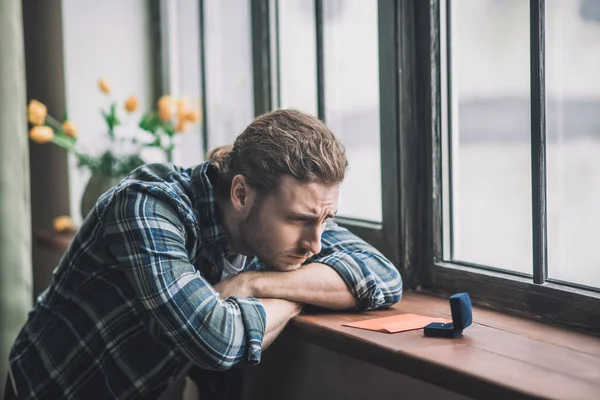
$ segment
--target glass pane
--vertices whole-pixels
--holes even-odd
[[[343,216],[374,221],[382,221],[379,115],[379,84],[377,2],[361,0],[324,0],[324,49],[325,111],[327,124],[340,138],[346,148],[350,165],[340,193],[339,214]]]
[[[209,138],[209,147],[232,143],[235,139],[252,120],[254,116],[253,98],[251,32],[250,6],[249,0],[204,0],[204,15],[206,86],[207,126]]]
[[[453,260],[483,265],[500,269],[532,274],[531,175],[530,158],[529,3],[521,0],[461,0],[451,2],[451,44],[452,64],[450,69],[452,98],[451,187]]]
[[[188,99],[191,107],[201,110],[202,106],[201,93],[200,30],[199,2],[195,0],[177,0],[175,4],[175,26],[171,28],[175,39],[172,45],[175,49],[168,55],[175,59],[170,61],[170,77],[172,88],[171,93],[177,97],[184,96]],[[177,137],[178,142],[173,155],[173,162],[183,166],[191,166],[202,162],[204,158],[202,142],[203,123],[192,124],[188,132]]]
[[[287,0],[279,2],[279,19],[278,28],[279,32],[280,100],[281,108],[294,108],[313,115],[317,115],[316,42],[316,36],[314,0]]]
[[[600,70],[600,4],[596,1],[579,1],[547,0],[546,8],[547,133],[548,137],[547,154],[548,179],[547,184],[549,274],[550,278],[591,286],[600,287],[600,255],[597,251],[600,221],[600,81],[599,75]]]

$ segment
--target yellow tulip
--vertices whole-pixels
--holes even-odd
[[[53,226],[55,230],[55,231],[60,232],[73,231],[75,230],[71,217],[64,215],[62,216],[56,217],[53,221]]]
[[[163,95],[158,101],[158,107],[159,117],[160,117],[162,121],[167,121],[171,119],[172,117],[172,108],[173,106],[172,97],[167,95]]]
[[[31,100],[28,106],[28,118],[29,122],[35,125],[42,125],[45,123],[45,119],[47,114],[47,110],[46,106],[42,103],[36,100]]]
[[[177,110],[178,114],[182,115],[183,114],[187,111],[188,107],[188,102],[186,98],[181,98],[176,101]]]
[[[64,133],[69,137],[74,138],[77,136],[77,129],[75,125],[69,121],[64,121],[62,126],[63,128]]]
[[[180,133],[185,132],[186,132],[189,127],[189,122],[184,119],[178,119],[177,123],[174,128],[176,132]]]
[[[178,132],[182,132],[186,130],[187,128],[187,122],[186,117],[188,110],[188,103],[186,98],[181,98],[176,102],[177,112],[177,119],[178,121],[177,126],[181,128]],[[176,130],[177,132],[177,127]]]
[[[137,110],[139,104],[138,99],[136,96],[130,96],[126,101],[124,105],[124,109],[129,113],[131,113]]]
[[[99,78],[98,86],[100,91],[106,94],[110,94],[111,92],[111,87],[109,83],[103,78],[101,78],[100,80]]]
[[[201,121],[201,114],[199,110],[190,110],[184,115],[184,119],[189,122],[194,123]]]
[[[39,125],[32,128],[29,135],[31,139],[38,143],[47,143],[51,141],[54,136],[54,132],[50,127],[46,126]]]

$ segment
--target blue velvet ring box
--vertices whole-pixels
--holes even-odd
[[[470,298],[467,293],[458,293],[450,296],[450,304],[453,323],[431,323],[424,327],[424,336],[431,337],[455,338],[462,335],[463,330],[472,324],[472,307]]]

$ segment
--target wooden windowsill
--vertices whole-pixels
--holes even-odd
[[[541,323],[475,307],[473,311],[474,324],[464,331],[463,337],[455,339],[427,338],[423,336],[422,330],[390,334],[345,327],[343,323],[375,317],[406,313],[411,313],[451,319],[449,301],[422,294],[406,294],[401,302],[389,309],[363,313],[329,313],[301,315],[295,318],[290,328],[296,336],[315,344],[372,364],[475,398],[507,398],[600,399],[600,338],[547,325]]]
[[[448,300],[424,294],[408,293],[401,302],[389,309],[362,313],[316,313],[300,315],[293,320],[288,329],[293,336],[366,362],[475,398],[504,398],[600,399],[600,338],[473,306],[473,325],[465,330],[463,337],[456,339],[425,338],[421,330],[390,334],[369,331],[341,326],[343,323],[381,316],[410,313],[451,319]],[[63,254],[75,234],[70,232],[60,234],[51,230],[36,232],[37,243]]]

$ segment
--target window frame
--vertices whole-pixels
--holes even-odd
[[[153,98],[157,101],[164,94],[173,94],[173,90],[177,88],[179,78],[177,70],[179,61],[177,51],[172,45],[177,38],[176,30],[177,6],[177,0],[158,0],[148,2],[149,22],[151,39],[153,43],[151,56],[152,64],[152,74]],[[209,147],[208,136],[208,118],[206,101],[205,66],[204,0],[198,0],[198,13],[199,47],[200,69],[199,74],[200,78],[201,114],[203,118],[200,123],[201,145],[199,150],[203,153],[199,159],[204,160]],[[173,162],[173,152],[169,152],[167,156],[167,162]]]
[[[442,133],[442,111],[443,103],[441,93],[441,46],[451,46],[441,42],[441,0],[422,2],[418,0],[399,0],[403,3],[411,3],[414,9],[415,45],[415,61],[417,89],[417,129],[413,132],[400,130],[400,136],[415,136],[419,156],[412,168],[424,172],[415,180],[416,186],[402,188],[402,196],[411,195],[411,191],[417,192],[420,222],[412,232],[419,244],[417,262],[420,266],[418,284],[423,286],[425,290],[438,295],[447,296],[457,292],[468,292],[474,303],[489,308],[600,335],[600,294],[598,289],[547,279],[546,201],[545,98],[544,54],[545,36],[545,0],[530,0],[531,111],[532,207],[533,241],[533,278],[485,267],[445,261],[443,255]],[[411,156],[405,147],[400,158]],[[446,0],[447,8],[452,0]],[[428,132],[422,136],[418,132]]]
[[[398,245],[399,241],[400,224],[399,189],[397,185],[385,185],[386,182],[399,182],[399,164],[398,163],[399,147],[398,125],[399,121],[398,92],[398,50],[394,44],[398,36],[397,3],[393,1],[380,1],[378,6],[379,85],[380,101],[380,138],[382,181],[382,223],[344,217],[336,217],[335,220],[338,224],[347,228],[377,248],[396,265],[401,265],[401,257]],[[273,96],[276,100],[268,102],[274,107],[279,107],[280,67],[278,48],[274,50],[267,45],[280,46],[278,35],[278,18],[279,0],[252,0],[253,16],[255,8],[260,8],[264,12],[260,20],[265,22],[262,26],[269,31],[262,41],[263,46],[253,48],[259,52],[254,54],[255,68],[260,68],[261,64],[255,61],[269,59],[270,77],[265,74],[261,77],[264,81],[258,84],[260,88],[268,79],[272,79],[270,90],[261,90],[263,96]],[[323,0],[314,0],[316,36],[317,116],[326,123],[323,41]],[[395,50],[390,52],[390,48]]]
[[[403,277],[405,288],[445,297],[457,292],[468,292],[474,304],[501,311],[600,335],[600,289],[547,279],[545,121],[544,34],[545,0],[530,0],[531,99],[532,210],[534,267],[532,277],[463,262],[447,262],[443,258],[444,238],[442,160],[443,111],[445,90],[451,91],[452,87],[442,88],[442,72],[441,45],[450,54],[450,45],[441,41],[441,6],[449,7],[451,0],[378,0],[380,123],[382,183],[382,223],[338,217],[336,221],[376,247],[397,266]],[[279,75],[278,0],[249,0],[251,5],[254,102],[256,116],[279,106]],[[323,0],[314,0],[316,28],[318,117],[326,120],[323,45]],[[210,143],[204,121],[204,146]],[[203,1],[199,0],[202,33]],[[201,61],[204,72],[204,52],[201,48]],[[452,23],[446,12],[447,19],[446,26]],[[203,86],[206,79],[202,71]]]
[[[399,92],[399,56],[397,42],[399,25],[397,9],[398,5],[396,1],[378,1],[378,14],[379,82],[380,143],[381,159],[382,223],[344,217],[337,217],[336,222],[340,225],[345,227],[377,248],[397,266],[402,265],[402,252],[399,246],[400,240],[400,194],[399,185],[388,184],[392,182],[400,182],[400,170],[398,157],[400,148],[398,132],[400,119]],[[315,4],[317,28],[317,78],[319,88],[318,92],[319,96],[318,101],[319,117],[326,122],[323,41],[323,0],[315,0]]]

